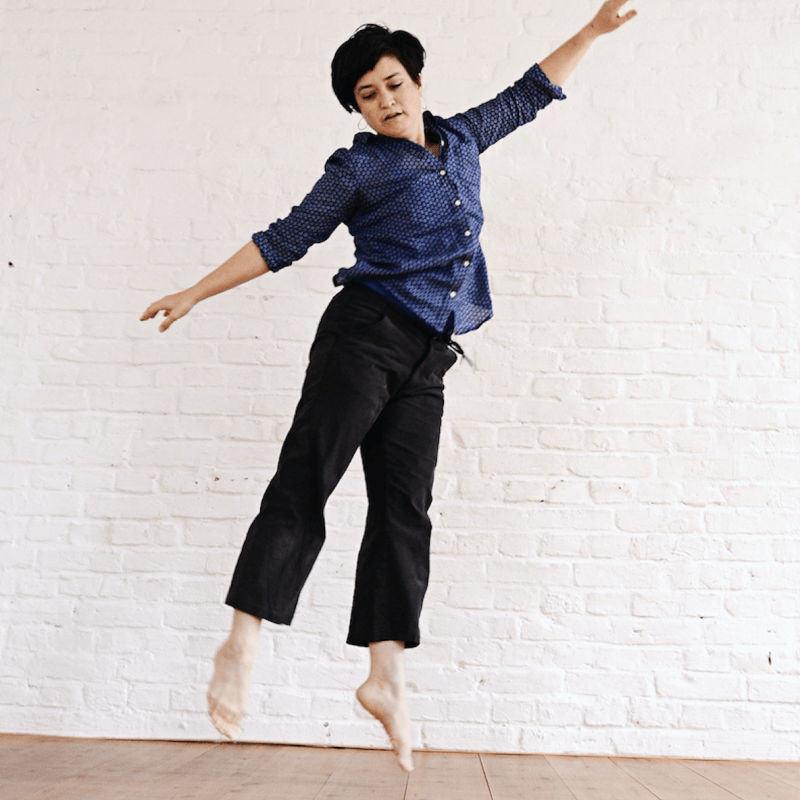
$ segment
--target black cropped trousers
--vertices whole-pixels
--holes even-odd
[[[404,641],[407,648],[419,645],[419,618],[428,582],[431,524],[428,516],[443,413],[443,375],[457,360],[450,339],[426,330],[393,304],[361,284],[351,283],[335,295],[322,317],[312,348],[299,404],[280,454],[276,473],[266,489],[259,512],[250,526],[237,563],[226,603],[236,609],[279,624],[291,623],[301,590],[325,540],[324,506],[360,446],[369,507],[357,564],[355,588],[347,643],[360,646],[387,640]]]

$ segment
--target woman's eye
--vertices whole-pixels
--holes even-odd
[[[399,88],[402,84],[400,83],[396,83],[398,84],[390,85],[391,90],[392,89],[396,89]]]

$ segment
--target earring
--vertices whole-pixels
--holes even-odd
[[[361,116],[357,126],[359,131],[366,131],[368,126],[366,122],[363,117],[364,116]],[[363,126],[362,128],[362,124],[363,122]]]

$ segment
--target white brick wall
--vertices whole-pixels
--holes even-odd
[[[433,578],[423,622],[425,644],[408,656],[416,745],[484,750],[793,759],[799,757],[798,631],[800,575],[800,219],[799,9],[782,0],[641,1],[637,21],[597,44],[566,89],[569,99],[485,155],[486,236],[497,318],[461,341],[478,366],[451,372],[435,507]],[[236,554],[288,426],[316,319],[330,296],[332,271],[351,262],[351,246],[343,230],[291,269],[208,301],[162,337],[136,318],[149,301],[197,279],[304,195],[332,150],[350,141],[357,124],[337,107],[326,77],[332,51],[361,23],[376,19],[417,32],[429,49],[426,101],[436,113],[451,114],[501,89],[590,18],[595,1],[338,3],[289,1],[7,0],[1,24],[0,402],[0,730],[74,735],[203,738],[214,733],[203,713],[210,658],[230,618],[222,602]],[[365,499],[355,466],[329,504],[330,535],[292,629],[269,629],[263,637],[245,736],[255,740],[384,746],[383,734],[353,703],[367,655],[343,644]]]

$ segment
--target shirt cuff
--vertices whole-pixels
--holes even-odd
[[[257,232],[252,235],[252,240],[257,246],[264,260],[268,267],[270,272],[276,272],[287,265],[281,264],[276,252],[269,242],[265,231]]]
[[[566,95],[563,92],[561,87],[552,83],[541,68],[537,62],[525,75],[532,79],[554,99],[561,100],[566,99]]]

